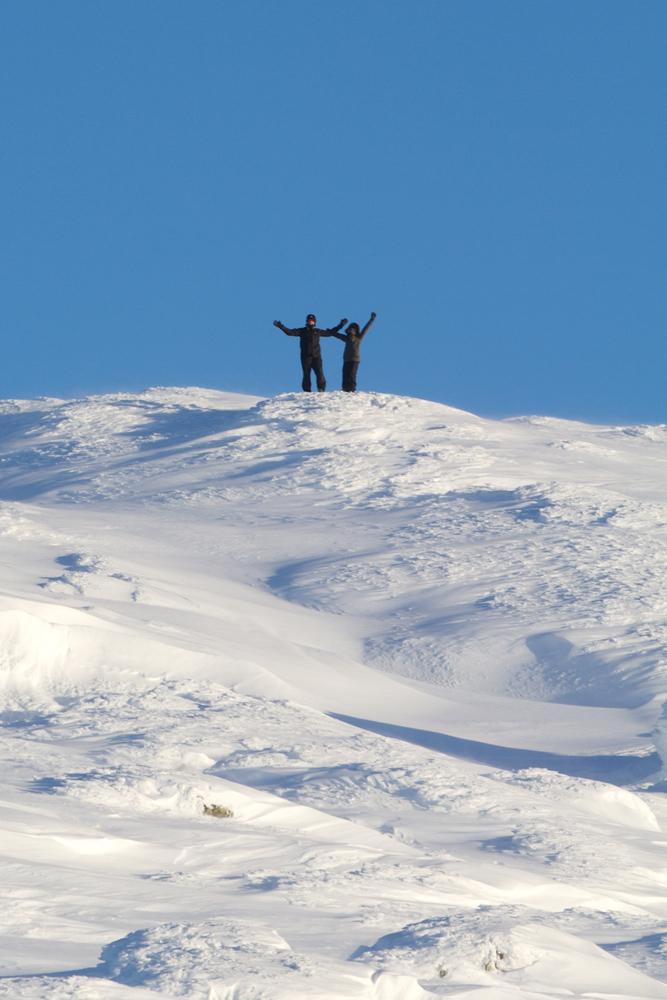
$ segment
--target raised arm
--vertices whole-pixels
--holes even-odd
[[[359,341],[363,338],[369,330],[376,318],[376,313],[372,312],[369,320],[361,331],[359,335]]]
[[[330,328],[320,331],[320,336],[335,336],[348,322],[347,318],[343,318],[335,327]]]
[[[279,329],[287,335],[292,336],[299,336],[300,334],[299,330],[291,329],[287,327],[280,321],[274,319],[273,325]]]

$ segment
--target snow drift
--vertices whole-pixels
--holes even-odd
[[[667,427],[605,427],[539,417],[492,421],[426,401],[376,394],[286,395],[267,400],[199,389],[157,389],[76,400],[10,401],[0,405],[0,741],[4,756],[0,841],[4,901],[0,930],[0,996],[260,998],[314,997],[394,1000],[486,990],[490,996],[667,996],[663,935],[667,910],[663,786],[667,682]]]

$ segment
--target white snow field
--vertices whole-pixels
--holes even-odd
[[[192,387],[74,399],[0,403],[0,997],[69,1000],[422,1000],[434,996],[505,1000],[544,998],[667,998],[667,671],[667,426],[609,427],[545,418],[489,420],[431,402],[371,393],[288,394],[267,400]]]

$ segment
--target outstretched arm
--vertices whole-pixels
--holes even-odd
[[[348,338],[347,339],[347,335],[339,332],[334,331],[330,335],[346,343]]]
[[[274,320],[272,324],[289,336],[299,336],[299,331],[291,329],[287,327],[280,321]]]
[[[348,322],[347,318],[344,318],[334,327],[326,329],[321,331],[321,336],[335,336]]]
[[[367,323],[361,331],[359,335],[359,340],[361,340],[369,330],[376,318],[376,313],[372,311],[370,318]]]

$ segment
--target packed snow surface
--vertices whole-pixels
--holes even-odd
[[[192,388],[63,400],[10,401],[0,404],[0,877],[0,997],[81,1000],[299,1000],[421,1000],[433,996],[526,1000],[552,997],[667,998],[667,778],[667,426],[610,427],[545,418],[491,421],[435,403],[381,394],[290,394],[264,399]]]

